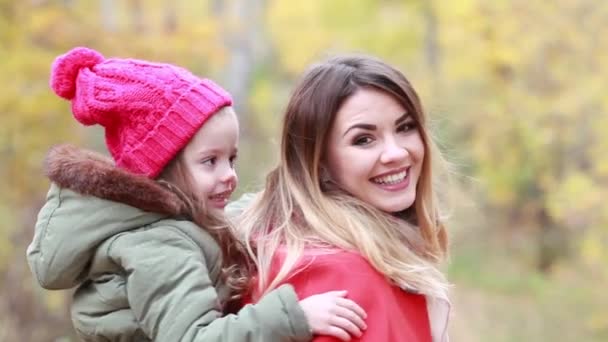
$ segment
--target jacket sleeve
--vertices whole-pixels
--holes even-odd
[[[57,237],[62,235],[61,231],[55,231],[51,227],[51,219],[55,216],[56,212],[64,210],[61,207],[62,202],[61,189],[54,184],[51,184],[45,203],[39,212],[35,226],[34,236],[32,241],[28,247],[26,254],[28,263],[35,278],[41,286],[47,289],[65,289],[70,288],[76,285],[81,281],[82,271],[89,257],[83,256],[76,259],[78,264],[69,270],[62,270],[65,272],[54,272],[54,264],[59,260],[64,260],[61,256],[57,257],[56,253],[71,253],[69,246],[60,246],[68,240]],[[60,229],[63,227],[70,229],[72,228],[66,225],[59,224]],[[65,218],[70,217],[69,213],[66,213]]]
[[[109,246],[108,255],[125,270],[127,279],[126,287],[128,300],[136,318],[145,334],[155,341],[310,341],[311,337],[305,315],[298,303],[298,298],[291,286],[282,287],[264,297],[258,304],[246,306],[235,315],[221,316],[219,298],[209,275],[209,266],[199,246],[188,236],[176,228],[165,226],[119,234]]]

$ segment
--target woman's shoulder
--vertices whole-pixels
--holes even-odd
[[[367,259],[358,252],[341,249],[317,249],[309,248],[304,251],[300,264],[303,265],[307,264],[318,267],[325,267],[333,269],[342,269],[351,270],[355,269],[363,271],[373,271],[374,269]]]
[[[292,278],[298,279],[307,279],[314,278],[315,282],[321,279],[325,282],[332,283],[354,283],[364,282],[368,284],[373,283],[386,284],[385,277],[380,274],[370,263],[367,259],[357,252],[340,249],[314,249],[310,248],[305,250],[294,271]]]
[[[428,341],[430,334],[425,297],[402,290],[377,271],[365,257],[356,252],[335,249],[334,253],[313,251],[305,251],[301,268],[286,282],[292,284],[300,298],[327,291],[340,290],[348,290],[348,297],[358,303],[368,314],[367,320],[368,328],[361,341]]]

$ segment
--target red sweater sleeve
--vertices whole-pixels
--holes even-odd
[[[414,294],[404,291],[390,283],[379,273],[362,257],[353,253],[341,252],[336,254],[324,255],[309,257],[300,269],[285,282],[292,284],[300,298],[333,290],[348,290],[348,297],[358,303],[367,313],[366,323],[368,327],[361,338],[351,340],[374,342],[382,341],[393,342],[431,342],[431,336],[425,298],[421,295]],[[319,342],[332,342],[340,340],[331,337],[319,336],[312,341]]]

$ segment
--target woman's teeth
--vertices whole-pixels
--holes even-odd
[[[399,183],[404,180],[407,175],[407,171],[403,171],[398,173],[385,176],[379,177],[372,179],[375,183],[388,185],[395,184]]]

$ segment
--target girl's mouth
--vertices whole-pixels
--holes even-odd
[[[228,190],[223,192],[208,196],[209,202],[210,202],[212,207],[219,209],[224,209],[224,208],[228,203],[230,197],[233,191],[234,190]]]

